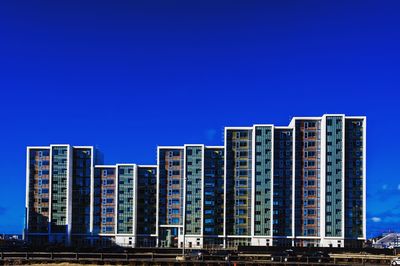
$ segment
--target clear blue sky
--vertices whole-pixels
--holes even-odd
[[[368,115],[368,236],[390,228],[400,230],[400,180],[399,175],[400,125],[399,121],[400,49],[400,2],[379,1],[161,1],[0,1],[0,115],[1,121],[0,148],[0,232],[15,233],[22,231],[25,195],[25,146],[30,145],[46,145],[52,143],[69,143],[75,145],[96,145],[104,151],[106,163],[127,162],[151,164],[156,163],[156,146],[195,143],[218,145],[223,144],[223,127],[270,123],[287,126],[292,116],[321,115],[325,113],[344,113],[350,115]]]

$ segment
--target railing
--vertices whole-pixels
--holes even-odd
[[[294,256],[267,254],[238,253],[234,252],[231,254],[226,249],[224,253],[218,253],[217,249],[215,252],[205,253],[199,257],[196,251],[196,256],[189,255],[181,256],[180,249],[175,249],[172,253],[159,252],[155,251],[149,252],[140,251],[135,253],[123,252],[118,253],[86,252],[0,252],[0,262],[12,262],[16,263],[33,262],[105,262],[113,263],[122,262],[155,262],[176,263],[188,261],[203,263],[219,263],[240,262],[248,264],[264,264],[285,265],[289,263],[291,265],[334,265],[338,264],[349,265],[363,265],[367,263],[377,265],[388,265],[395,256],[347,253],[339,254],[332,254],[326,257],[316,257],[312,255],[306,256]]]

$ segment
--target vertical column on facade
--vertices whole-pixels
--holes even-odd
[[[346,117],[345,122],[345,157],[346,155],[345,169],[345,243],[347,242],[349,246],[358,245],[360,241],[365,240],[366,234],[365,236],[366,205],[365,195],[366,191],[366,130],[366,117]]]
[[[322,142],[323,146],[322,151],[322,190],[322,206],[321,206],[323,218],[321,227],[322,235],[322,244],[326,246],[332,246],[339,247],[343,245],[344,223],[344,185],[345,181],[344,170],[344,163],[345,159],[344,148],[344,115],[330,115],[328,116],[323,116],[322,125]]]
[[[293,184],[294,180],[293,175],[293,129],[289,127],[275,127],[274,132],[274,163],[273,196],[274,203],[273,208],[273,227],[274,245],[279,246],[291,246],[293,237],[293,203],[294,197],[293,199],[294,188]]]
[[[66,227],[67,231],[66,242],[67,245],[71,245],[72,224],[72,204],[73,184],[73,149],[70,145],[66,145],[68,146],[67,154],[67,207],[67,217],[66,221],[67,225]]]
[[[71,148],[73,153],[72,166],[72,194],[71,192],[72,220],[71,239],[73,244],[78,245],[89,245],[88,237],[91,231],[91,200],[93,165],[94,149],[90,146],[75,146]]]
[[[97,162],[98,158],[97,153],[98,155],[97,148],[95,152],[94,150],[92,151],[96,153],[92,155],[91,162],[91,167],[90,186],[90,229],[89,227],[90,235],[90,245],[94,245],[95,238],[94,233],[94,195],[95,191],[94,187],[95,177],[95,165]]]
[[[30,152],[30,147],[27,147],[26,152],[26,163],[25,161],[26,166],[25,189],[25,218],[24,223],[23,240],[28,241],[29,239],[29,222],[31,207],[30,209],[31,193],[31,189],[33,192],[33,188],[31,188],[31,183],[33,183],[33,181],[31,181],[31,164],[35,165],[34,164],[35,160],[32,160]],[[33,161],[33,163],[30,162]]]
[[[203,246],[204,248],[213,247],[220,247],[223,245],[224,217],[224,150],[223,146],[208,146],[204,148],[203,179],[203,214],[202,212],[203,219],[202,224]]]
[[[160,212],[160,192],[161,194],[160,185],[160,168],[161,158],[160,149],[161,148],[157,147],[157,156],[156,161],[157,159],[156,170],[156,222],[155,220],[156,226],[155,230],[156,240],[156,247],[158,247],[161,245],[160,240],[160,216],[159,218]]]
[[[134,247],[136,242],[135,235],[135,218],[136,214],[135,209],[136,204],[135,203],[136,179],[135,173],[136,171],[136,165],[132,164],[117,164],[116,168],[117,170],[117,197],[116,201],[117,203],[116,222],[117,226],[116,231],[116,240],[120,245]]]
[[[268,246],[272,244],[272,230],[273,196],[274,192],[273,183],[273,179],[274,141],[274,129],[273,125],[254,125],[252,132],[252,181],[252,203],[252,245],[260,246]]]
[[[295,183],[295,231],[298,245],[305,246],[310,246],[319,245],[320,229],[320,169],[321,165],[320,154],[320,118],[311,119],[295,119],[296,150],[295,171],[296,178]]]
[[[157,166],[149,165],[141,165],[137,167],[137,172],[136,213],[136,246],[143,247],[154,247],[156,244],[155,237],[156,239],[156,231],[157,201],[157,197],[156,193],[157,189],[156,181],[157,177]]]
[[[116,234],[117,222],[116,220],[117,216],[117,170],[115,165],[101,165],[99,166],[95,166],[94,181],[94,210],[93,231],[94,235],[98,236],[97,244],[101,246],[105,246],[109,245]]]
[[[251,241],[252,220],[252,193],[252,127],[241,127],[237,128],[225,128],[225,147],[226,151],[225,162],[225,183],[226,187],[225,192],[225,205],[226,211],[225,220],[227,243],[228,246],[249,245]]]
[[[169,146],[165,147],[159,147],[158,156],[158,221],[159,227],[158,232],[159,242],[159,246],[166,247],[177,247],[179,243],[183,245],[183,239],[184,199],[184,149],[180,146]]]
[[[183,213],[184,219],[183,218],[184,225],[183,229],[184,239],[184,245],[189,248],[194,247],[203,247],[202,231],[203,187],[204,149],[204,145],[184,145],[184,178],[185,182],[184,197],[184,209]]]
[[[51,197],[50,202],[50,242],[69,244],[70,236],[71,216],[72,212],[71,207],[72,180],[71,165],[71,153],[69,145],[51,145],[51,151],[50,156],[51,160],[50,165],[50,193]]]
[[[296,235],[296,217],[297,213],[296,198],[296,169],[296,157],[297,159],[296,144],[297,137],[296,130],[296,121],[297,120],[293,119],[292,120],[289,125],[289,126],[292,130],[293,137],[292,138],[292,246],[294,246],[297,244]]]
[[[366,166],[366,137],[367,139],[366,133],[367,121],[366,117],[363,117],[362,120],[363,125],[362,130],[363,128],[362,137],[362,148],[363,146],[362,153],[362,184],[363,182],[362,189],[362,236],[358,238],[362,240],[366,241],[366,222],[367,218],[366,213],[366,175],[367,171]]]
[[[138,174],[138,165],[134,164],[133,165],[133,190],[132,209],[132,232],[133,236],[132,247],[138,247],[138,234],[137,230],[138,212],[138,183],[139,179]]]
[[[51,198],[50,193],[50,147],[27,147],[26,170],[26,209],[24,239],[32,243],[43,244],[48,241],[50,229],[50,202]]]

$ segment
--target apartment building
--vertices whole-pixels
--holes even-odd
[[[24,235],[27,240],[36,243],[60,243],[68,245],[119,245],[129,247],[186,247],[190,248],[221,247],[234,247],[240,245],[267,246],[330,246],[334,247],[359,246],[366,238],[366,117],[337,114],[328,114],[321,117],[294,117],[288,126],[276,126],[272,124],[258,124],[246,127],[225,127],[224,146],[209,146],[202,144],[187,144],[180,146],[158,146],[157,151],[157,165],[122,164],[104,165],[100,151],[91,146],[52,145],[27,147],[26,223]]]

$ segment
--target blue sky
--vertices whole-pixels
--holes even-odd
[[[178,145],[186,143],[201,143],[218,146],[223,143],[223,127],[268,123],[287,125],[293,116],[321,115],[325,113],[344,113],[350,115],[366,115],[368,119],[368,192],[368,236],[387,230],[400,230],[400,181],[398,167],[400,144],[399,131],[400,39],[399,2],[386,1],[217,1],[140,1],[0,1],[0,87],[1,93],[0,170],[0,232],[15,233],[22,231],[25,195],[25,146],[30,145],[46,145],[52,143],[70,143],[74,145],[96,145],[104,152],[106,163],[128,162],[152,164],[156,162],[156,145]]]

